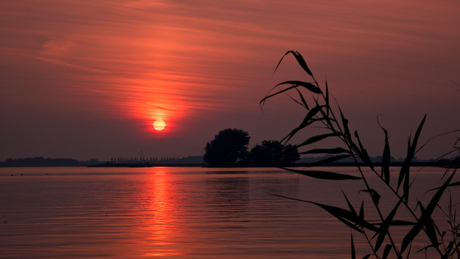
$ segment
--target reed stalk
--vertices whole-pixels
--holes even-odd
[[[293,143],[292,148],[298,149],[300,155],[328,154],[332,156],[302,169],[284,168],[283,169],[310,177],[335,181],[342,180],[361,181],[366,188],[360,192],[367,192],[379,219],[375,222],[367,219],[363,200],[358,214],[344,192],[348,209],[341,208],[312,201],[279,195],[276,196],[313,204],[325,210],[356,232],[362,234],[369,246],[370,252],[363,257],[387,258],[392,254],[398,258],[408,258],[415,253],[411,253],[414,239],[423,233],[429,240],[425,247],[421,248],[416,252],[436,251],[440,258],[460,258],[459,248],[460,244],[460,225],[456,220],[456,205],[451,202],[445,210],[439,203],[442,197],[459,185],[460,181],[452,182],[456,172],[456,167],[447,167],[444,175],[446,179],[442,185],[426,192],[435,192],[428,204],[424,204],[410,195],[414,177],[411,176],[411,163],[417,152],[427,144],[417,147],[426,118],[425,114],[413,138],[409,138],[406,158],[400,170],[396,187],[390,184],[390,148],[387,130],[378,123],[384,133],[384,147],[380,171],[377,171],[360,139],[357,131],[352,135],[346,118],[336,100],[332,104],[327,81],[321,88],[301,54],[295,51],[287,51],[280,60],[275,69],[274,74],[287,55],[293,55],[300,66],[311,79],[311,81],[288,80],[274,86],[266,96],[259,102],[262,109],[267,100],[282,94],[286,94],[295,102],[304,108],[307,113],[299,126],[294,129],[280,141],[286,144],[298,133],[312,127],[320,126],[327,131],[323,134],[310,137],[298,143]],[[368,180],[369,175],[363,171],[362,164],[366,167],[382,181],[384,185],[397,200],[388,214],[384,214],[381,209],[381,194],[372,186]],[[360,176],[311,169],[315,167],[327,165],[351,156]],[[442,211],[448,219],[449,229],[441,231],[432,216],[436,208]],[[451,165],[458,165],[460,158],[460,147],[456,143],[451,151],[438,158],[439,159],[453,154],[457,155]],[[329,148],[324,144],[325,148],[309,148],[313,145],[321,144],[331,139],[337,139],[340,145],[334,148]],[[396,239],[394,232],[390,230],[390,225],[392,229],[410,226],[410,230]],[[403,209],[408,211],[413,220],[397,220],[397,213]],[[356,259],[353,232],[350,239],[352,248],[351,257]],[[458,133],[460,129],[439,135],[427,141],[431,141],[442,135]],[[417,200],[415,209],[409,205],[411,200]],[[394,240],[403,239],[400,244]],[[384,200],[391,200],[384,196]]]

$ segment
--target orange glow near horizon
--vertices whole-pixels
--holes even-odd
[[[167,75],[160,79],[155,78],[151,79],[117,78],[117,90],[113,96],[116,101],[114,103],[122,116],[131,119],[135,119],[141,121],[143,125],[141,130],[145,132],[150,133],[152,137],[165,137],[165,133],[175,133],[182,127],[178,122],[186,115],[186,111],[190,106],[184,98],[181,98],[177,88],[180,83],[173,82],[171,78],[167,79]],[[167,123],[161,131],[158,125],[153,125],[159,119]],[[122,92],[123,100],[114,95],[121,96],[119,92]]]

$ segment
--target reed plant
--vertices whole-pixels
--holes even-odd
[[[384,148],[381,162],[378,167],[373,164],[361,140],[357,131],[351,132],[348,121],[337,102],[330,93],[327,82],[321,88],[300,52],[287,51],[280,60],[275,69],[275,73],[285,57],[289,55],[294,56],[298,64],[311,80],[307,81],[291,80],[282,82],[274,86],[260,104],[262,108],[267,100],[285,93],[295,102],[305,109],[305,116],[299,126],[293,129],[281,140],[285,145],[293,139],[299,139],[299,132],[303,132],[312,127],[324,128],[324,132],[318,135],[305,137],[293,144],[292,148],[297,148],[301,155],[328,154],[328,158],[303,168],[282,168],[288,171],[315,178],[335,181],[346,180],[357,181],[365,187],[358,192],[369,195],[360,202],[359,210],[355,208],[344,192],[344,208],[293,197],[277,196],[316,205],[329,213],[351,229],[351,258],[357,258],[353,236],[357,233],[363,236],[370,250],[361,258],[387,258],[392,255],[398,258],[408,258],[412,255],[429,252],[433,251],[440,258],[460,258],[459,224],[456,220],[456,204],[452,203],[452,193],[460,182],[453,182],[460,156],[460,147],[456,142],[451,151],[438,158],[454,156],[451,166],[447,166],[440,186],[426,191],[425,195],[432,195],[428,202],[423,203],[419,197],[412,197],[414,178],[412,174],[412,162],[417,152],[436,137],[431,139],[422,145],[418,145],[420,136],[426,120],[425,114],[413,137],[409,137],[406,157],[399,171],[397,180],[391,181],[390,149],[388,131],[379,123],[383,133]],[[328,170],[314,169],[319,166],[326,166],[351,156],[358,171],[356,175],[339,173]],[[446,217],[447,229],[443,229],[433,216],[435,211],[441,211]],[[416,237],[426,241],[424,247],[412,248]],[[373,186],[374,182],[369,180],[370,177],[377,177],[386,190]],[[391,202],[391,211],[382,210],[382,201]],[[441,206],[441,198],[450,198],[448,206]],[[398,218],[403,209],[410,219]],[[339,145],[330,148],[331,139]],[[364,206],[366,200],[373,206]],[[457,133],[456,130],[445,134]]]

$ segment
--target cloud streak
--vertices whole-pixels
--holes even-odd
[[[460,6],[457,2],[441,1],[434,4],[428,1],[388,1],[377,3],[359,0],[351,1],[268,1],[215,1],[85,0],[81,1],[59,0],[22,0],[0,2],[0,65],[4,82],[0,89],[3,114],[9,116],[28,110],[42,114],[51,109],[60,109],[97,119],[108,117],[115,120],[135,120],[146,125],[156,118],[166,116],[175,126],[174,130],[183,133],[202,128],[213,132],[203,132],[197,139],[204,141],[218,129],[208,125],[225,117],[244,127],[256,129],[253,118],[245,118],[248,113],[258,111],[258,102],[278,80],[302,77],[294,63],[287,60],[274,77],[270,76],[278,60],[286,50],[294,49],[302,52],[316,74],[322,79],[327,75],[343,106],[362,117],[368,118],[356,104],[356,96],[360,96],[367,112],[378,114],[383,109],[394,115],[402,110],[417,115],[423,102],[436,116],[444,110],[456,110],[456,102],[448,97],[441,106],[434,105],[440,96],[436,89],[443,87],[441,79],[459,81],[460,45],[459,19],[456,13]],[[292,107],[281,101],[271,105],[292,114]],[[216,112],[227,115],[209,117]],[[272,135],[280,135],[275,126]]]

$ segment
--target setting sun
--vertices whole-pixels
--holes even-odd
[[[158,131],[162,131],[165,127],[166,126],[165,122],[161,119],[157,119],[153,124],[154,129]]]

